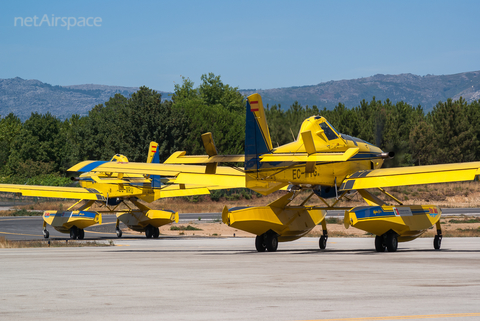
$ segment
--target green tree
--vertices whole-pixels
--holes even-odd
[[[5,117],[0,120],[0,172],[4,172],[8,159],[10,156],[13,142],[22,129],[22,123],[20,119],[12,113],[10,113]]]
[[[59,119],[49,113],[43,115],[36,113],[32,113],[31,117],[27,119],[18,133],[12,143],[11,150],[6,167],[9,173],[22,176],[30,175],[47,174],[50,172],[55,172],[59,170],[59,147],[56,143],[59,133],[61,122]],[[38,168],[38,174],[30,171],[26,174],[25,170],[28,166]],[[32,162],[37,163],[35,167]],[[52,165],[45,165],[51,163]],[[24,164],[28,161],[27,165]]]
[[[468,118],[467,102],[461,97],[458,101],[453,101],[449,99],[444,103],[440,102],[435,106],[429,117],[434,129],[436,139],[438,146],[436,150],[434,163],[446,163],[474,161],[478,153],[479,143],[474,127]]]
[[[193,82],[188,79],[183,78],[183,85],[175,85],[175,91],[172,97],[173,104],[173,108],[186,114],[189,126],[184,148],[189,154],[204,154],[205,152],[201,138],[201,134],[208,132],[212,132],[219,153],[226,154],[243,154],[244,142],[245,106],[244,97],[238,92],[238,88],[233,88],[228,85],[224,85],[219,76],[210,73],[201,77],[202,82],[198,88],[193,88]]]

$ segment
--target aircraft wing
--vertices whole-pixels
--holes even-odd
[[[348,176],[341,184],[340,190],[352,190],[372,188],[427,184],[452,182],[461,181],[470,181],[480,174],[480,162],[470,162],[466,163],[459,163],[435,165],[390,168],[371,170],[365,170],[356,172]]]
[[[4,192],[19,193],[25,196],[44,197],[59,198],[76,199],[93,200],[97,200],[104,201],[104,196],[100,192],[94,189],[89,189],[78,187],[69,187],[47,186],[28,185],[10,184],[0,184],[0,192]]]
[[[206,187],[210,189],[237,188],[245,187],[245,173],[230,167],[220,166],[216,167],[215,174],[206,174],[206,165],[161,164],[148,163],[120,162],[85,161],[70,168],[69,171],[74,172],[91,172],[89,171],[100,172],[123,173],[176,177],[171,181],[176,184],[185,184]]]

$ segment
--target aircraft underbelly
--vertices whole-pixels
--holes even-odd
[[[300,238],[310,231],[325,217],[326,211],[314,208],[303,208],[285,207],[284,209],[270,206],[254,207],[230,211],[223,216],[224,222],[231,227],[240,229],[256,235],[260,235],[270,230],[278,234],[278,242],[289,241]]]
[[[432,205],[414,205],[412,206],[380,206],[358,207],[352,209],[346,212],[345,219],[345,226],[349,225],[375,235],[382,235],[391,230],[398,234],[398,241],[403,242],[412,240],[418,237],[435,224],[440,219],[441,211],[439,207]]]
[[[97,224],[101,222],[101,214],[96,212],[82,211],[67,211],[63,212],[53,211],[44,211],[43,218],[45,222],[53,227],[58,231],[64,233],[69,233],[71,227],[76,226],[77,228],[84,229],[90,226]]]
[[[150,210],[145,213],[141,211],[121,212],[116,214],[117,218],[126,225],[133,230],[140,232],[144,232],[146,227],[149,225],[151,225],[155,227],[159,227],[173,222],[178,222],[178,213],[170,211],[156,210]]]

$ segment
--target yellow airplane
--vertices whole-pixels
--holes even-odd
[[[223,208],[222,219],[225,224],[257,235],[255,242],[257,251],[276,251],[279,242],[295,240],[305,235],[318,224],[322,224],[323,234],[319,240],[319,247],[325,250],[328,237],[325,215],[327,210],[338,209],[345,210],[344,223],[345,227],[353,226],[375,235],[375,249],[380,252],[387,250],[392,252],[397,250],[398,243],[413,240],[435,224],[438,233],[434,239],[434,249],[440,249],[442,237],[440,222],[441,211],[439,207],[434,205],[424,205],[406,206],[382,188],[386,187],[472,180],[479,174],[480,162],[381,169],[384,160],[393,157],[394,153],[385,153],[379,148],[363,140],[340,133],[323,117],[317,116],[309,117],[303,122],[297,139],[291,143],[275,148],[272,144],[262,101],[259,93],[247,97],[246,110],[245,151],[245,187],[265,195],[286,187],[289,192],[277,200],[263,207]],[[367,206],[348,208],[337,207],[338,202],[347,194],[357,191],[365,201]],[[212,160],[206,156],[184,156],[185,152],[172,155],[167,161],[172,164],[193,163],[197,164]],[[190,183],[201,181],[205,184],[219,184],[218,180],[214,175],[202,176],[185,175]],[[289,205],[301,190],[310,190],[310,196],[299,205]],[[396,204],[390,205],[370,192],[371,187],[377,189]],[[326,206],[306,206],[305,204],[315,194]],[[185,183],[181,176],[177,178],[175,183]],[[231,161],[228,156],[223,156],[226,160]]]
[[[174,177],[181,173],[184,165],[168,165],[168,168],[162,167],[159,160],[158,144],[151,141],[148,156],[147,163],[129,163],[127,157],[117,154],[109,161],[85,161],[74,166],[68,171],[83,173],[75,180],[79,181],[81,187],[58,187],[8,184],[0,184],[0,192],[10,192],[28,196],[73,199],[80,199],[66,211],[45,211],[43,215],[43,233],[45,238],[49,238],[48,225],[63,233],[69,233],[72,239],[83,239],[85,234],[84,229],[95,224],[102,224],[102,213],[116,214],[116,233],[119,238],[123,235],[119,227],[120,221],[135,231],[144,232],[147,238],[159,237],[159,227],[174,222],[178,222],[178,213],[170,210],[152,210],[139,200],[149,203],[160,198],[209,194],[209,189],[205,185],[173,184],[171,179],[163,177],[159,175]],[[124,166],[128,164],[134,164],[137,169],[129,172],[107,170],[111,167]],[[187,168],[205,173],[211,166],[191,166]],[[143,167],[152,166],[157,169],[152,175],[144,173]],[[101,205],[101,210],[93,211],[88,210],[96,203]],[[217,186],[211,186],[210,189],[222,188]],[[219,168],[220,173],[225,170]],[[160,166],[160,170],[155,166]]]

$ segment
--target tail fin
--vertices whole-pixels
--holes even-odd
[[[147,161],[147,163],[155,163],[159,164],[160,162],[159,154],[158,143],[151,141],[149,147]],[[157,175],[152,175],[150,176],[151,180],[151,187],[154,188],[160,188],[161,184],[161,176]]]
[[[271,152],[273,149],[262,100],[260,94],[254,94],[248,97],[247,96],[246,116],[245,139],[245,155],[246,187],[264,195],[266,195],[283,187],[286,183],[277,182],[273,180],[265,180],[259,169],[271,169],[273,165],[265,162],[261,164],[260,159],[261,155]]]
[[[160,163],[159,156],[158,145],[159,144],[153,141],[151,141],[149,147],[147,161],[147,163]]]
[[[247,97],[246,112],[245,143],[245,170],[251,170],[258,171],[260,165],[258,156],[269,152],[273,149],[262,100],[260,94],[253,94]]]

